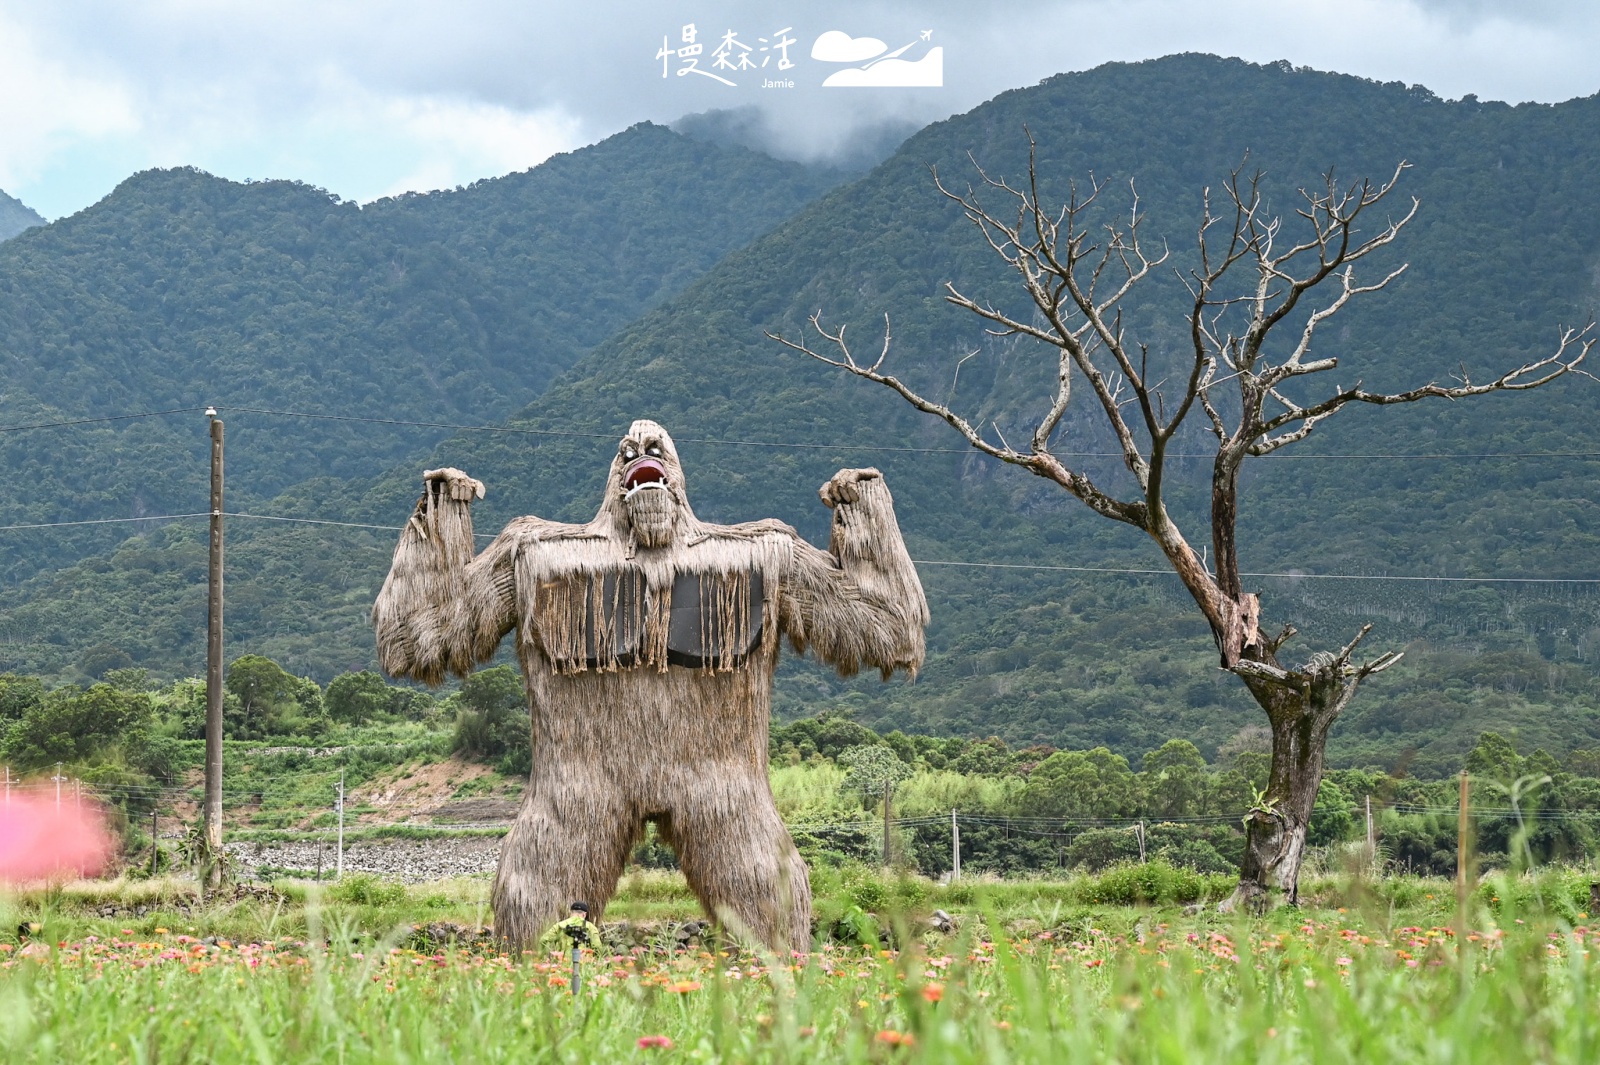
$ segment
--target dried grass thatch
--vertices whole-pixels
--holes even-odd
[[[520,518],[475,557],[470,508],[483,486],[456,470],[429,471],[424,495],[403,534],[373,613],[381,662],[386,671],[434,684],[486,661],[512,628],[529,696],[533,770],[516,823],[505,842],[492,896],[498,934],[515,945],[528,945],[577,898],[602,912],[645,825],[653,822],[677,852],[688,881],[709,913],[777,948],[810,941],[810,893],[806,869],[774,807],[766,773],[771,684],[782,636],[848,675],[864,667],[914,674],[923,658],[927,608],[919,580],[901,539],[888,490],[875,470],[844,470],[821,489],[835,516],[829,551],[818,550],[777,520],[721,527],[697,520],[688,504],[681,465],[667,432],[651,421],[634,422],[622,448],[660,447],[666,483],[677,513],[667,542],[647,547],[633,531],[623,488],[625,461],[619,448],[597,517],[583,526]]]

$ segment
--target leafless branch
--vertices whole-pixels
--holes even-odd
[[[940,418],[953,427],[974,448],[999,460],[1022,467],[1056,482],[1103,516],[1144,528],[1145,522],[1142,503],[1120,501],[1102,492],[1085,473],[1071,470],[1051,453],[1041,449],[1023,453],[1010,446],[996,427],[999,444],[989,442],[977,428],[947,405],[928,400],[894,376],[880,372],[891,344],[889,321],[885,317],[885,335],[881,353],[872,365],[863,365],[854,358],[845,339],[845,326],[830,332],[821,324],[820,313],[810,316],[810,323],[819,336],[838,350],[837,357],[818,352],[807,345],[770,332],[766,334],[772,340],[827,364],[891,388],[917,409]]]

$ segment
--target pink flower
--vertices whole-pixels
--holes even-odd
[[[642,1049],[654,1048],[669,1049],[673,1046],[671,1039],[665,1035],[647,1035],[640,1037],[637,1041],[637,1046]]]

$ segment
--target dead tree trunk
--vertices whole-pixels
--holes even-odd
[[[1351,666],[1349,656],[1360,637],[1338,655],[1320,654],[1298,670],[1285,670],[1269,662],[1242,661],[1234,668],[1269,718],[1272,736],[1272,758],[1268,784],[1245,816],[1246,844],[1238,888],[1225,907],[1265,905],[1272,891],[1282,891],[1290,904],[1298,902],[1298,880],[1309,824],[1323,775],[1326,742],[1333,724],[1354,695],[1360,680],[1400,659],[1395,652],[1363,667]]]

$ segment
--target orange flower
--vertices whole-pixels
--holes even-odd
[[[914,1044],[914,1037],[909,1033],[905,1033],[894,1030],[880,1030],[876,1036],[876,1041],[882,1043],[895,1046],[910,1046]]]
[[[682,994],[700,990],[703,985],[698,981],[680,981],[671,985],[669,989],[675,993]]]
[[[921,991],[922,996],[928,1003],[936,1003],[942,1000],[944,989],[944,985],[940,983],[930,982],[922,986]]]

